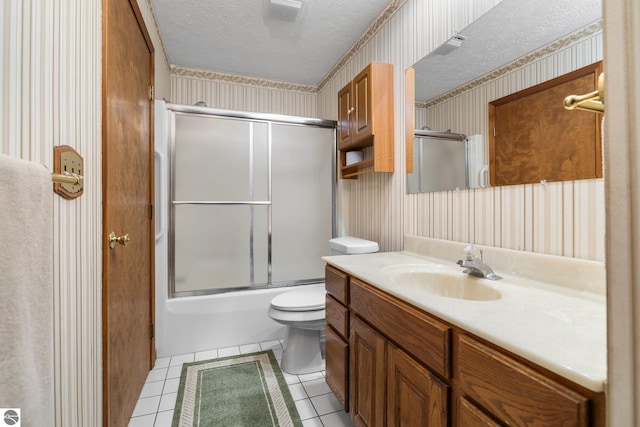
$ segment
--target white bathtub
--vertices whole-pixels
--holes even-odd
[[[272,298],[291,289],[287,288],[270,289],[233,292],[214,295],[174,298],[175,299],[161,298],[156,308],[156,345],[158,357],[162,357],[180,354],[283,338],[287,329],[268,317],[268,309]],[[166,287],[162,290],[166,295]]]

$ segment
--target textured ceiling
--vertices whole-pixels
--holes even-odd
[[[308,85],[317,85],[322,79],[392,1],[388,0],[303,0],[297,19],[293,22],[271,17],[268,12],[268,0],[152,0],[164,46],[170,63],[177,66],[210,70],[221,72]]]
[[[457,34],[468,37],[461,47],[444,56],[431,54],[414,66],[416,74],[416,101],[425,102],[460,86],[497,68],[559,39],[601,19],[602,13],[602,0],[504,0]]]

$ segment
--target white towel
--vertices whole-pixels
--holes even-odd
[[[53,359],[53,231],[52,216],[53,210],[51,173],[41,165],[0,154],[0,299],[2,303],[0,307],[0,408],[20,408],[22,426],[54,426]]]

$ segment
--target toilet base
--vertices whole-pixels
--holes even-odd
[[[288,326],[282,358],[281,367],[283,371],[292,374],[303,374],[321,371],[325,369],[325,361],[323,357],[324,352],[322,346],[321,337],[323,330],[315,330],[296,328]]]

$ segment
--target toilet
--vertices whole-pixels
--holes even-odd
[[[325,284],[321,283],[286,292],[273,298],[270,305],[268,315],[275,321],[287,326],[287,330],[281,364],[282,371],[292,374],[302,374],[320,371],[325,368],[324,355],[324,331],[326,323],[326,314],[325,309],[326,297]],[[373,253],[379,250],[378,243],[366,240],[348,236],[331,239],[329,243],[332,255],[347,255]]]

